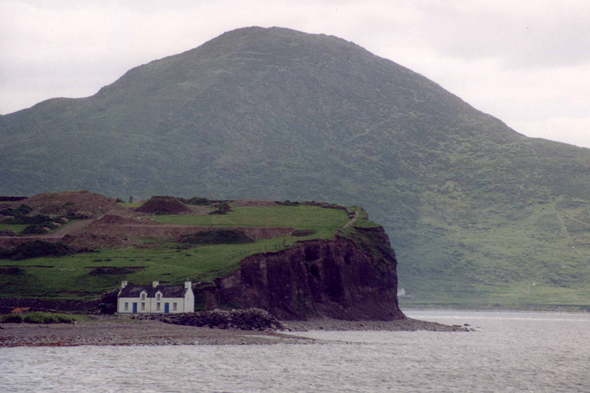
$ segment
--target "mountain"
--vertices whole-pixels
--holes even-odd
[[[384,224],[398,257],[401,287],[413,297],[402,300],[402,304],[466,304],[476,306],[526,307],[530,305],[590,306],[586,295],[590,278],[590,150],[520,135],[497,119],[479,111],[426,78],[347,41],[332,36],[312,35],[281,28],[249,28],[230,31],[195,49],[134,68],[92,97],[77,99],[54,98],[28,109],[0,117],[1,194],[23,195],[68,189],[85,189],[121,198],[168,194],[186,197],[199,196],[216,199],[248,198],[331,201],[364,206],[374,220]]]

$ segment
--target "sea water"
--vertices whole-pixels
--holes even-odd
[[[0,349],[0,392],[331,392],[565,392],[569,393],[590,392],[590,314],[550,313],[428,311],[405,311],[410,317],[450,324],[469,324],[478,331],[463,333],[423,332],[338,332],[316,331],[301,333],[306,336],[327,340],[329,344],[236,346],[213,346],[105,347],[85,346],[64,348],[46,347]]]

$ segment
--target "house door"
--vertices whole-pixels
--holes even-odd
[[[165,303],[165,313],[169,313],[169,303]]]
[[[137,303],[133,303],[133,313],[137,313]]]

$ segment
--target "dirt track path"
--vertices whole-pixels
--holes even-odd
[[[80,220],[73,223],[65,225],[54,232],[47,234],[24,236],[0,236],[0,239],[23,239],[27,240],[48,239],[60,239],[67,235],[72,233],[85,227],[96,220],[94,219],[89,219],[85,220]]]
[[[343,230],[349,227],[355,223],[358,219],[358,212],[355,211],[353,214],[353,216],[350,221],[345,224],[341,229],[342,230]]]

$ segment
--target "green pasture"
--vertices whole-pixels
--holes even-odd
[[[117,288],[123,278],[135,284],[148,284],[155,280],[172,284],[180,284],[187,278],[194,282],[211,280],[228,275],[236,269],[240,261],[248,256],[267,251],[277,251],[291,246],[296,239],[277,238],[245,244],[201,246],[186,249],[176,244],[165,244],[156,249],[130,249],[102,251],[97,253],[81,254],[57,258],[37,258],[20,261],[0,260],[0,280],[1,296],[16,297],[67,298],[90,299],[100,294]],[[92,275],[92,268],[99,267],[132,268],[143,268],[144,270],[119,274]],[[2,274],[11,267],[18,267],[20,271],[16,274]]]
[[[223,215],[181,215],[157,216],[151,217],[156,221],[167,224],[177,224],[203,226],[247,227],[288,227],[296,229],[314,229],[316,233],[301,239],[319,238],[326,239],[331,239],[336,231],[349,221],[347,212],[336,209],[328,209],[315,206],[278,206],[261,208],[247,207],[232,207],[233,212]]]
[[[157,221],[164,223],[217,226],[291,227],[297,229],[315,229],[315,234],[303,237],[291,236],[261,240],[252,243],[236,244],[206,245],[188,248],[184,245],[151,239],[146,241],[147,249],[132,248],[79,254],[57,258],[44,257],[19,261],[0,260],[0,297],[32,297],[62,299],[92,299],[105,292],[116,289],[124,278],[135,284],[148,284],[155,280],[171,284],[180,284],[187,278],[194,282],[209,281],[232,274],[244,258],[259,253],[279,251],[293,246],[297,241],[316,238],[332,238],[335,232],[349,221],[346,211],[307,206],[289,207],[280,206],[269,208],[235,208],[235,212],[220,216],[154,216]],[[103,274],[93,274],[93,268],[103,267]]]
[[[9,230],[10,230],[18,234],[25,228],[29,225],[23,224],[0,224],[0,231]]]

